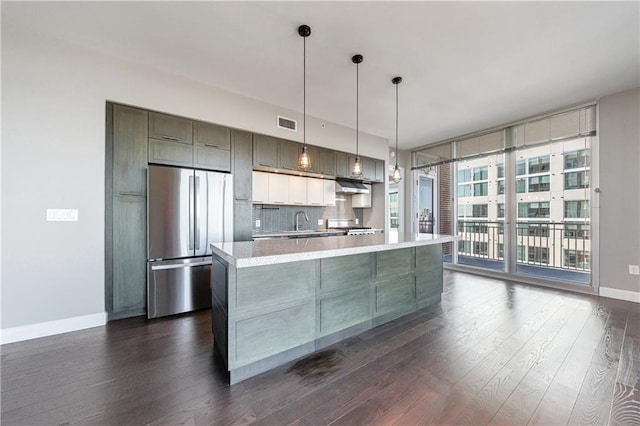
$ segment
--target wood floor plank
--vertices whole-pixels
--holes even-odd
[[[601,341],[593,356],[569,420],[573,424],[608,424],[615,388],[619,359],[621,352],[627,320],[627,312],[615,308],[611,314]]]

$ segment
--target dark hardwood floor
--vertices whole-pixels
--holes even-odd
[[[105,424],[109,425],[238,424],[255,423],[267,425],[462,424],[586,424],[607,425],[640,424],[640,310],[637,304],[510,283],[461,273],[445,272],[445,290],[441,304],[409,315],[332,346],[320,352],[230,387],[213,350],[209,310],[151,322],[142,318],[114,321],[107,326],[1,346],[1,424],[7,425]]]

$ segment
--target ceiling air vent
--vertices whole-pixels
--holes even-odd
[[[277,116],[277,124],[278,128],[280,128],[292,131],[297,132],[297,121],[295,120],[280,116]]]

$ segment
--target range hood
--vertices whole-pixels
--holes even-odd
[[[369,194],[369,190],[364,184],[357,182],[348,181],[342,180],[336,180],[335,189],[335,193],[354,194]]]

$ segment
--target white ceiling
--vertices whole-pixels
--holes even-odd
[[[400,112],[400,148],[408,149],[556,109],[638,86],[640,61],[639,2],[247,2],[49,2],[35,3],[2,1],[2,24],[14,25],[112,55],[287,108],[302,111],[302,38],[296,33],[299,24],[310,24],[313,33],[307,40],[307,114],[355,128],[355,66],[350,59],[355,52],[365,56],[360,68],[360,129],[395,141],[395,88],[390,79],[398,74],[404,78],[399,88]]]

